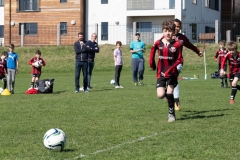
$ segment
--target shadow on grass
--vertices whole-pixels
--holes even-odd
[[[214,112],[224,111],[235,110],[233,109],[217,109],[219,110],[215,110],[201,111],[194,111],[190,110],[184,111],[182,112],[186,112],[190,114],[181,114],[181,118],[177,119],[180,120],[195,119],[209,118],[220,117],[227,115],[229,114],[225,114],[221,113],[223,114],[208,115],[200,115],[205,113]]]
[[[60,94],[65,92],[67,91],[58,91],[51,93],[52,94]]]
[[[76,150],[74,149],[65,149],[61,152],[74,152]]]

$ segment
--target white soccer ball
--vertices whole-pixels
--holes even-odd
[[[56,128],[51,128],[53,129],[48,130],[45,134],[43,138],[43,140],[44,146],[50,150],[55,151],[62,151],[66,145],[66,136],[64,132],[60,129]]]
[[[40,63],[41,62],[37,61],[34,63],[34,67],[38,68],[39,66],[40,68]]]
[[[110,84],[115,84],[115,80],[112,79],[110,82]]]

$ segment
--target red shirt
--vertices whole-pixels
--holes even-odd
[[[37,61],[39,61],[42,65],[43,66],[47,65],[46,64],[46,63],[43,59],[43,58],[36,59],[38,58],[36,57],[34,57],[29,60],[29,64],[31,65]],[[39,74],[40,76],[41,72],[41,68],[43,68],[41,66],[37,68],[37,67],[32,66],[31,73],[32,74]]]
[[[225,55],[227,54],[228,50],[227,51],[224,47],[223,49],[219,49],[217,50],[215,56],[214,57],[215,61],[218,57],[218,62],[220,65]]]
[[[227,61],[228,61],[229,68],[229,72],[230,76],[232,74],[237,74],[235,73],[240,72],[240,54],[237,50],[237,55],[235,56],[231,55],[233,54],[228,53],[225,55],[221,64],[221,69],[224,69],[224,66]]]
[[[150,63],[150,67],[154,70],[156,69],[155,56],[155,52],[158,51],[158,56],[157,73],[156,77],[158,78],[163,77],[161,74],[161,72],[165,74],[164,78],[170,78],[168,77],[173,76],[177,77],[178,75],[178,74],[176,66],[181,63],[183,62],[182,51],[182,45],[178,42],[180,41],[173,41],[169,44],[166,46],[167,45],[162,42],[163,37],[161,39],[156,41],[153,45],[150,52],[149,63]]]
[[[2,60],[0,57],[0,75],[3,76],[4,74],[4,77],[7,72],[7,61],[6,60]]]

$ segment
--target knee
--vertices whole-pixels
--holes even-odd
[[[165,97],[165,93],[157,93],[157,98],[162,99]]]

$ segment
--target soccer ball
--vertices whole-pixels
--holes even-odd
[[[62,151],[66,145],[66,136],[64,132],[60,129],[56,128],[51,128],[53,129],[48,130],[45,134],[43,138],[43,142],[44,146],[50,150],[55,151]]]
[[[41,62],[37,61],[34,63],[34,67],[38,68],[39,66],[40,68],[40,63]]]
[[[110,82],[110,84],[115,84],[115,80],[112,79]]]

